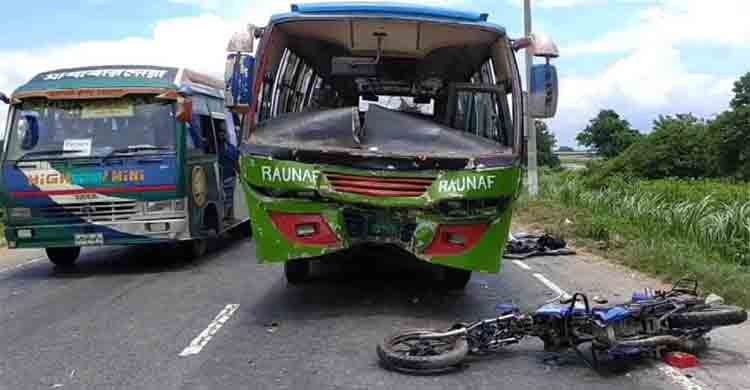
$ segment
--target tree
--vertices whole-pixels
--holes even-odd
[[[597,116],[590,120],[589,124],[583,131],[578,134],[576,139],[579,144],[597,149],[600,154],[607,158],[615,157],[641,138],[641,134],[637,130],[632,129],[628,121],[622,118],[613,110],[601,110]]]
[[[750,180],[750,105],[739,107],[735,109],[723,112],[709,125],[714,146],[714,151],[717,158],[718,173],[722,176],[734,176],[746,180]]]
[[[750,181],[750,72],[739,78],[734,85],[733,91],[735,95],[730,103],[731,109],[720,114],[709,126],[712,139],[713,152],[716,157],[717,174],[721,176],[733,176]]]
[[[709,145],[711,138],[706,121],[691,114],[678,114],[673,116],[660,116],[654,122],[653,131],[631,146],[616,157],[603,164],[593,176],[595,182],[604,182],[610,176],[618,174],[629,176],[653,179],[672,177],[688,177],[692,178],[712,176],[714,172],[712,160],[713,156]]]
[[[734,111],[742,107],[750,107],[750,72],[749,72],[739,78],[734,84],[733,92],[735,93],[735,97],[730,101],[730,106]]]
[[[539,120],[535,120],[535,128],[537,132],[537,158],[539,166],[560,167],[560,159],[553,151],[557,141],[554,135],[549,130],[545,122]]]

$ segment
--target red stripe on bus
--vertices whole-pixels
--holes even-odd
[[[137,193],[144,192],[167,191],[172,191],[176,190],[176,185],[155,185],[153,186],[143,186],[119,188],[88,188],[80,189],[62,190],[40,191],[21,191],[11,192],[11,196],[16,198],[31,197],[38,197],[58,195],[75,195],[93,193],[105,194],[122,193]]]

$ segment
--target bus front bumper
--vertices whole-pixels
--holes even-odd
[[[182,240],[190,238],[188,219],[184,217],[163,219],[109,222],[84,223],[53,225],[7,225],[5,233],[9,248],[42,248],[55,247],[121,245],[160,243]]]
[[[406,211],[407,216],[397,215],[396,211],[385,208],[362,207],[342,202],[300,200],[271,198],[260,194],[246,185],[245,190],[251,212],[252,227],[258,257],[261,262],[284,262],[295,259],[310,258],[329,254],[363,244],[386,244],[395,245],[410,252],[423,261],[455,268],[496,274],[499,271],[506,238],[509,232],[512,209],[510,202],[494,215],[475,218],[447,219],[427,210],[413,209]]]

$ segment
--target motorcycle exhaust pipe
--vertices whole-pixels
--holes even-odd
[[[623,340],[619,341],[615,344],[615,348],[624,347],[622,348],[633,347],[638,348],[669,347],[677,350],[686,351],[699,351],[703,349],[707,346],[707,340],[704,338],[699,338],[685,339],[669,335],[659,335],[642,339],[632,340]]]

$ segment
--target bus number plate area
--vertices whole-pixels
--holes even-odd
[[[377,210],[348,209],[344,211],[344,219],[346,227],[351,238],[355,240],[382,241],[388,242],[397,241],[408,243],[411,239],[413,233],[416,226],[415,218],[410,218],[400,213],[392,213],[387,211]]]
[[[74,244],[77,246],[99,246],[104,244],[103,233],[82,233],[80,234],[74,234]]]

